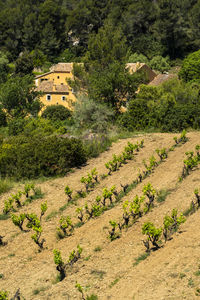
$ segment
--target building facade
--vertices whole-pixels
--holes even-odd
[[[44,108],[49,105],[58,105],[56,104],[62,105],[69,109],[72,109],[73,104],[76,100],[76,98],[73,92],[73,89],[68,85],[67,80],[68,79],[73,79],[73,72],[72,74],[73,67],[73,63],[59,63],[53,66],[52,66],[49,72],[36,76],[35,80],[36,90],[42,92],[42,96],[40,97],[40,101],[44,104]]]

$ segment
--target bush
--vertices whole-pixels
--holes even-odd
[[[197,51],[190,54],[185,58],[183,62],[182,67],[179,73],[179,77],[182,79],[186,82],[188,82],[194,80],[198,80],[200,77],[200,50]]]
[[[53,134],[57,129],[55,125],[50,120],[41,118],[30,118],[26,123],[24,127],[23,133],[27,136],[40,135],[45,135],[45,136]]]
[[[128,59],[128,63],[137,63],[137,62],[149,64],[147,63],[149,62],[147,57],[144,55],[140,53],[141,54],[135,53],[134,53],[130,55]]]
[[[173,131],[181,131],[186,128],[192,128],[196,129],[200,128],[200,114],[199,85],[193,86],[190,84],[184,84],[177,80],[172,80],[159,87],[145,86],[141,84],[140,91],[135,99],[130,100],[127,111],[122,115],[118,121],[120,125],[130,130],[140,130],[156,128],[164,132]]]
[[[45,110],[43,111],[42,116],[44,118],[54,121],[58,120],[63,121],[67,119],[71,116],[71,111],[62,105],[50,105],[52,106],[47,106]]]
[[[114,112],[110,109],[104,104],[99,103],[86,97],[83,98],[79,99],[80,100],[75,103],[75,109],[73,115],[75,125],[79,130],[88,129],[92,130],[92,132],[102,133],[106,133],[108,130],[110,126],[111,121],[114,117]]]
[[[9,176],[17,179],[24,178],[36,178],[40,176],[49,176],[61,174],[63,175],[70,170],[70,168],[79,166],[86,162],[86,153],[82,143],[79,139],[71,138],[73,139],[55,137],[29,137],[19,136],[17,137],[12,137],[0,146],[0,175],[3,177]]]
[[[153,57],[149,64],[151,68],[156,70],[162,72],[162,73],[169,70],[170,68],[170,66],[168,62],[167,63],[167,59],[161,56],[157,56]]]
[[[26,120],[22,118],[16,118],[12,120],[8,123],[8,132],[10,136],[15,136],[23,132],[24,131],[25,123],[26,125]]]
[[[0,108],[0,128],[2,126],[6,126],[7,125],[6,116],[5,112]]]

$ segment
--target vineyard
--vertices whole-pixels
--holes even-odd
[[[73,169],[67,176],[42,182],[26,183],[17,185],[9,192],[1,195],[0,206],[0,299],[30,299],[133,299],[137,300],[162,299],[198,299],[200,295],[200,260],[199,256],[200,196],[200,132],[183,132],[179,134],[163,134],[159,133],[140,135],[114,143],[110,149],[80,168]]]

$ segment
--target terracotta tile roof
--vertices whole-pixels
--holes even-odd
[[[50,69],[51,72],[72,72],[73,68],[73,63],[59,63],[57,64],[52,66]]]
[[[53,81],[42,81],[36,89],[37,91],[41,91],[45,93],[65,93],[69,92],[69,89],[67,85],[55,85]]]
[[[53,90],[53,81],[42,81],[36,88],[37,91],[41,91],[47,93],[52,92]]]
[[[60,93],[69,92],[69,89],[67,85],[55,85],[54,90],[55,88],[55,91]]]
[[[156,76],[148,85],[155,86],[157,86],[168,80],[176,77],[176,75],[174,74],[160,74]]]

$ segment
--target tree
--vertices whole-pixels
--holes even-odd
[[[154,37],[164,46],[164,50],[163,55],[169,55],[171,58],[182,57],[188,46],[188,42],[190,39],[190,33],[191,31],[188,25],[188,10],[191,6],[191,2],[190,4],[189,1],[176,0],[172,1],[168,0],[158,0],[157,3],[158,11],[156,20],[153,25],[152,29],[154,33]]]
[[[60,44],[60,40],[59,40],[55,30],[53,26],[49,21],[48,23],[46,23],[42,31],[41,36],[40,45],[40,49],[51,59],[56,55],[57,55],[59,50]]]
[[[75,108],[73,114],[75,125],[78,129],[90,129],[95,132],[105,132],[107,131],[109,127],[109,123],[110,123],[113,117],[113,112],[109,108],[105,106],[105,104],[97,102],[93,100],[89,99],[85,96],[78,99],[78,100],[75,104]]]
[[[0,103],[8,115],[8,116],[12,118],[17,117],[23,117],[29,114],[37,115],[41,108],[41,104],[38,98],[39,94],[34,88],[33,77],[28,75],[22,77],[17,76],[9,79],[6,83],[2,84],[0,90]]]
[[[89,88],[88,86],[89,97],[93,99],[102,103],[106,103],[108,105],[112,107],[119,113],[121,106],[126,105],[129,100],[135,96],[135,93],[138,88],[139,84],[145,82],[145,75],[142,73],[136,73],[130,74],[126,68],[125,70],[125,65],[119,62],[114,62],[110,64],[102,70],[101,67],[94,69],[89,75]]]
[[[128,59],[128,63],[134,63],[139,62],[148,64],[149,61],[147,57],[141,53],[136,53],[136,52],[132,54],[131,54]]]
[[[8,74],[10,69],[8,65],[9,62],[6,55],[2,52],[0,50],[0,84],[5,82],[7,80]]]
[[[166,58],[165,58],[161,56],[157,56],[153,57],[149,64],[150,67],[155,70],[159,71],[163,73],[164,71],[168,71],[170,68],[170,66]]]
[[[126,57],[128,48],[126,44],[126,40],[120,27],[116,28],[111,22],[107,22],[103,27],[99,29],[98,34],[94,34],[90,37],[88,45],[88,51],[86,54],[86,62],[89,62],[93,69],[99,66],[102,70],[107,67],[114,62],[125,62]]]
[[[5,113],[1,108],[0,106],[0,128],[2,126],[6,126],[7,125],[6,114]]]
[[[30,54],[26,51],[16,60],[15,67],[15,74],[19,75],[20,76],[24,76],[32,73],[34,67],[33,64],[33,60]]]
[[[183,64],[179,73],[180,78],[187,82],[194,80],[199,80],[200,76],[200,50],[197,51],[190,54],[184,59]]]
[[[44,55],[44,54],[41,50],[37,49],[36,49],[32,51],[31,51],[30,55],[31,55],[33,62],[33,66],[37,68],[38,68],[42,67],[45,63],[47,59],[46,55]]]

